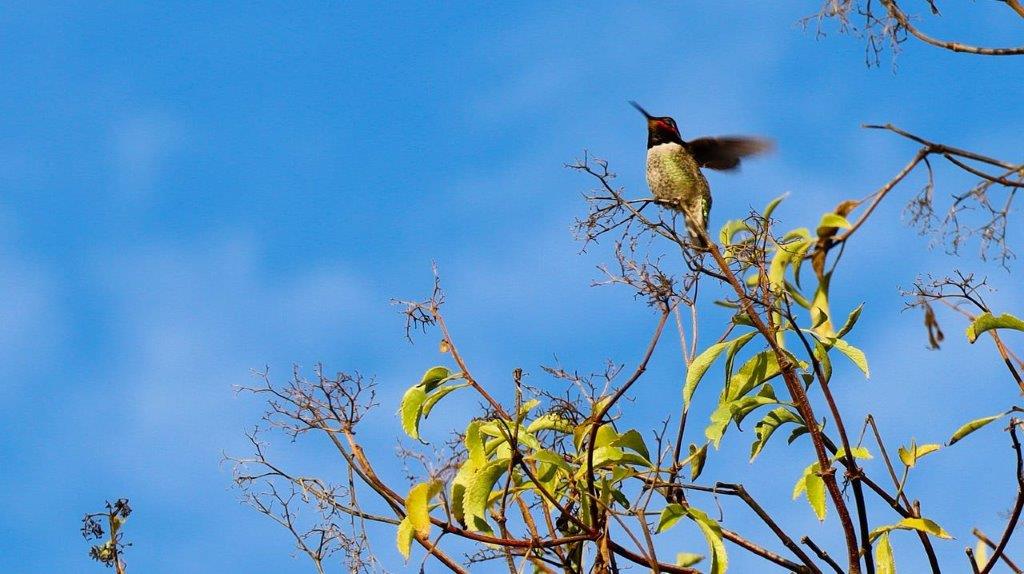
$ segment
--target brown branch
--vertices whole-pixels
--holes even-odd
[[[821,572],[818,570],[812,570],[805,565],[796,563],[776,553],[764,548],[734,532],[723,527],[721,530],[723,538],[741,547],[758,556],[794,572],[803,574],[816,571]]]
[[[1021,513],[1024,508],[1024,456],[1022,456],[1021,444],[1017,435],[1017,428],[1022,424],[1018,418],[1012,418],[1008,428],[1016,458],[1016,477],[1018,485],[1018,491],[1015,503],[1006,527],[1003,534],[995,548],[991,557],[980,574],[986,574],[990,572],[1004,552],[1010,538],[1017,527]]]
[[[991,56],[1001,56],[1020,55],[1024,54],[1024,47],[996,48],[976,46],[934,38],[922,32],[911,23],[908,17],[897,4],[895,0],[881,0],[891,17],[893,17],[902,28],[923,42],[933,46],[960,53]]]
[[[994,176],[976,169],[958,160],[949,153],[944,153],[943,156],[949,161],[960,168],[983,179],[1008,187],[1020,188],[1024,188],[1024,182],[1008,180],[1005,176]],[[1009,175],[1016,174],[1021,174],[1023,167],[1010,170]]]
[[[1001,0],[1005,3],[1020,16],[1024,19],[1024,7],[1019,0]]]
[[[795,405],[806,423],[819,465],[821,476],[838,515],[846,542],[849,567],[849,574],[860,574],[860,566],[859,545],[852,519],[835,476],[834,468],[824,446],[821,431],[815,423],[816,419],[809,399],[795,372],[795,366],[777,340],[774,333],[755,310],[743,286],[733,272],[716,244],[710,240],[706,232],[700,229],[702,237],[709,246],[709,250],[719,269],[738,296],[741,307],[747,314],[752,324],[765,340],[776,357],[786,386]]]
[[[807,568],[811,572],[820,574],[820,570],[813,561],[774,520],[770,515],[749,493],[742,484],[722,483],[717,483],[709,491],[716,494],[720,493],[738,497],[762,520],[783,544],[799,558]]]
[[[990,539],[990,538],[977,528],[972,530],[972,534],[985,544],[991,549],[995,549],[997,544]],[[1024,574],[1024,571],[1011,559],[1004,552],[999,556],[1015,574]]]
[[[829,382],[823,371],[822,367],[807,338],[796,322],[787,300],[786,316],[805,349],[806,354],[811,360],[815,375],[834,420],[844,451],[844,456],[840,458],[847,469],[847,475],[852,482],[860,532],[861,553],[865,562],[865,568],[868,574],[873,574],[875,570],[866,507],[861,479],[863,471],[856,462],[841,413],[829,387]]]
[[[974,574],[980,574],[978,563],[976,559],[973,550],[969,547],[965,547],[965,553],[973,573]]]
[[[608,541],[609,547],[614,553],[642,566],[650,566],[650,560],[644,556],[633,552],[610,539]],[[682,567],[664,563],[658,563],[657,566],[662,572],[669,574],[701,574],[699,570],[687,567]]]
[[[813,540],[806,536],[801,538],[801,542],[806,545],[822,560],[829,564],[837,574],[843,574],[842,569],[838,563],[825,551],[818,546]]]

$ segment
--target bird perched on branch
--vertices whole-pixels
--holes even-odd
[[[648,126],[648,146],[646,168],[647,181],[654,196],[660,203],[683,213],[690,236],[698,247],[706,249],[707,245],[703,238],[706,234],[712,199],[708,183],[700,168],[709,168],[717,170],[732,170],[739,166],[741,158],[769,151],[772,147],[772,141],[763,138],[736,136],[699,138],[688,142],[682,139],[675,121],[670,117],[654,117],[634,101],[629,102],[646,117]]]

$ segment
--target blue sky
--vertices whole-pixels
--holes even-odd
[[[639,356],[655,317],[623,290],[589,287],[606,250],[580,255],[568,225],[585,211],[579,196],[592,182],[561,167],[587,149],[610,160],[623,185],[641,195],[645,132],[629,98],[677,119],[685,136],[753,132],[777,139],[778,152],[732,176],[712,175],[717,223],[787,191],[792,197],[777,213],[786,225],[811,225],[839,201],[874,190],[910,158],[915,147],[890,135],[859,129],[865,122],[892,122],[933,139],[1019,161],[1022,60],[971,58],[908,43],[896,62],[868,69],[860,41],[834,35],[821,39],[796,24],[817,2],[598,3],[573,8],[537,2],[501,6],[351,3],[165,3],[23,3],[0,14],[0,349],[1,511],[8,527],[0,541],[0,563],[11,572],[88,571],[87,547],[78,534],[79,518],[108,500],[126,495],[137,509],[130,523],[129,570],[141,572],[273,572],[302,570],[282,529],[238,504],[221,452],[244,454],[244,433],[258,418],[260,403],[232,391],[265,365],[281,380],[295,363],[376,375],[383,406],[364,438],[388,461],[400,432],[391,411],[404,389],[439,358],[433,336],[408,345],[390,297],[421,298],[431,286],[430,262],[437,261],[449,294],[449,320],[478,377],[500,387],[517,365],[542,382],[539,365],[554,362],[589,371],[609,359],[630,363]],[[898,290],[920,274],[960,267],[992,276],[995,308],[1020,313],[1021,290],[1009,273],[972,257],[950,258],[901,224],[901,204],[923,181],[916,177],[879,210],[845,255],[836,308],[868,303],[854,341],[868,353],[874,375],[867,383],[847,368],[836,387],[854,422],[871,409],[893,443],[941,440],[964,420],[1001,411],[1018,398],[989,347],[967,347],[958,318],[941,316],[950,341],[941,352],[928,351],[919,315],[903,312]],[[960,448],[929,458],[911,484],[912,492],[959,540],[938,545],[948,563],[959,569],[971,525],[996,533],[1013,492],[1007,439],[991,429]],[[789,501],[790,487],[811,457],[805,448],[772,448],[752,467],[744,461],[750,432],[732,452],[712,458],[709,478],[747,482],[788,523],[839,549],[802,501]],[[1019,37],[1020,23],[1000,4],[949,5],[932,29],[945,34],[962,15],[964,39],[1006,44]],[[642,406],[678,400],[679,354],[664,344],[638,397]],[[314,445],[279,443],[274,450],[301,464],[337,470]],[[680,533],[665,549],[701,549],[697,535]],[[895,537],[897,559],[912,568],[910,537]],[[377,544],[391,566],[401,569],[388,536]],[[668,413],[651,409],[634,414],[639,428]],[[938,193],[958,191],[965,180],[949,173]],[[752,563],[733,549],[737,572]],[[706,338],[721,315],[707,314]],[[878,508],[875,523],[891,518]]]

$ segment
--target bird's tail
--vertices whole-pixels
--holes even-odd
[[[710,246],[705,238],[707,236],[707,222],[704,214],[699,212],[694,213],[695,210],[684,210],[684,217],[687,230],[695,246],[701,249],[706,249]]]

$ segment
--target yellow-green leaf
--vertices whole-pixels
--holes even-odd
[[[466,526],[464,503],[466,492],[473,479],[483,464],[477,465],[472,458],[468,458],[459,469],[452,482],[451,491],[451,506],[452,514],[461,525]]]
[[[702,472],[706,461],[708,442],[698,448],[695,444],[689,444],[689,455],[688,459],[690,464],[691,474],[691,480],[696,480]]]
[[[827,235],[827,230],[830,228],[838,228],[847,229],[851,227],[850,222],[844,217],[835,213],[825,213],[822,217],[819,223],[817,231],[818,235]]]
[[[449,385],[441,388],[427,397],[422,406],[422,418],[428,418],[431,411],[440,400],[448,394],[456,390],[469,386],[467,382],[461,384]]]
[[[964,438],[975,431],[1008,414],[1008,412],[1004,412],[996,415],[981,418],[973,420],[965,424],[955,431],[947,445],[952,445]]]
[[[875,546],[875,554],[876,574],[895,574],[896,570],[892,548],[890,542],[888,533],[884,533],[880,537]]]
[[[709,347],[694,359],[689,366],[686,375],[683,392],[684,408],[688,409],[693,395],[699,383],[709,368],[719,356],[732,342],[723,342],[717,343]]]
[[[424,391],[428,393],[430,392],[452,374],[448,368],[441,366],[436,366],[427,370],[424,374],[418,386],[423,387]]]
[[[406,507],[407,517],[409,522],[418,535],[425,537],[429,536],[431,524],[429,513],[429,501],[436,492],[438,488],[438,482],[425,482],[417,484],[411,488],[406,497]]]
[[[732,419],[732,409],[731,411],[732,402],[727,400],[722,400],[716,409],[712,412],[710,424],[706,427],[705,432],[706,437],[717,450],[719,448],[720,442],[729,423]]]
[[[760,453],[776,430],[786,423],[794,423],[799,425],[803,425],[802,419],[796,414],[785,407],[778,407],[767,414],[755,426],[755,434],[757,438],[752,445],[750,459],[751,463]]]
[[[719,235],[720,242],[724,245],[727,246],[731,244],[736,234],[743,231],[750,231],[749,225],[744,220],[730,220],[725,223],[720,230]]]
[[[409,559],[414,535],[414,529],[408,517],[402,519],[398,526],[396,544],[399,551],[406,561]]]
[[[769,219],[778,205],[785,199],[788,197],[789,193],[785,193],[770,201],[766,206],[762,212],[762,217],[765,219]]]
[[[480,431],[481,421],[477,420],[472,420],[467,427],[464,441],[467,448],[469,459],[478,467],[483,466],[486,461],[485,446]]]
[[[1010,314],[1005,313],[997,317],[988,312],[985,312],[977,317],[966,330],[967,339],[970,343],[974,343],[979,335],[987,331],[994,329],[1012,329],[1020,331],[1024,331],[1024,321]]]
[[[818,474],[819,464],[816,462],[806,468],[794,487],[793,496],[794,500],[802,494],[806,494],[807,499],[815,514],[821,522],[824,520],[827,510],[825,502],[825,487],[823,479]]]
[[[642,435],[636,429],[630,429],[611,442],[612,446],[624,447],[634,451],[640,455],[645,459],[649,461],[650,455]]]
[[[673,527],[682,517],[686,515],[686,510],[681,504],[671,503],[664,508],[660,514],[658,523],[656,528],[655,533],[660,533]]]
[[[915,441],[908,447],[899,447],[898,452],[899,457],[902,463],[909,468],[913,468],[919,459],[927,455],[940,449],[942,445],[936,444],[931,444],[917,445]]]
[[[922,532],[944,539],[952,539],[953,537],[934,521],[924,518],[905,518],[895,524],[883,526],[875,529],[869,534],[869,539],[873,540],[892,530],[914,530]]]
[[[830,272],[823,275],[820,279],[812,301],[811,316],[811,320],[813,327],[813,331],[817,334],[823,336],[834,336],[834,328],[830,319],[831,314],[828,297],[829,289],[832,273]]]
[[[562,470],[566,471],[570,470],[570,466],[563,457],[563,456],[549,450],[538,450],[530,455],[531,458],[537,461],[553,465]]]
[[[562,433],[568,434],[573,432],[573,424],[568,420],[554,413],[548,413],[536,418],[528,425],[526,429],[528,433],[533,434],[543,430],[553,430]]]
[[[864,303],[859,304],[849,315],[846,322],[835,335],[837,338],[841,338],[853,329],[863,309]]]
[[[466,488],[463,503],[463,510],[467,527],[475,531],[489,533],[493,531],[486,520],[486,510],[489,497],[496,483],[509,467],[509,461],[505,459],[498,459],[479,469],[471,478]]]
[[[423,388],[417,385],[407,390],[403,397],[400,407],[400,412],[401,424],[404,431],[410,438],[417,440],[420,438],[418,429],[422,410],[422,406],[426,398],[426,393]]]
[[[850,449],[852,456],[856,459],[871,460],[873,457],[867,447],[857,446]],[[845,448],[839,448],[833,458],[834,460],[838,460],[846,456],[846,452]]]
[[[678,552],[676,558],[676,566],[683,567],[689,567],[698,563],[705,558],[701,554],[686,552]]]
[[[815,474],[808,476],[806,483],[806,495],[808,502],[814,511],[819,521],[824,521],[827,510],[825,498],[825,484],[822,478]]]
[[[711,566],[708,574],[724,574],[728,566],[728,559],[723,540],[721,528],[719,524],[702,511],[691,506],[685,509],[687,514],[697,525],[704,535],[708,545],[711,556]]]
[[[864,373],[866,378],[870,378],[870,371],[865,353],[861,350],[851,345],[842,339],[835,339],[833,346],[845,355]]]
[[[603,424],[598,429],[594,441],[595,447],[601,447],[610,445],[619,438],[618,434],[610,424]]]

